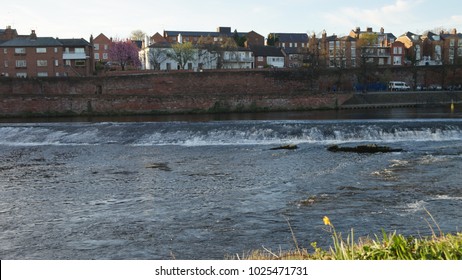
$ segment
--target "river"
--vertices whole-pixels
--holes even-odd
[[[462,200],[462,115],[445,108],[400,108],[396,109],[252,114],[138,117],[77,119],[7,119],[0,124],[0,259],[219,259],[263,248],[275,251],[295,248],[291,228],[300,246],[309,248],[312,241],[327,249],[331,244],[331,237],[322,223],[323,216],[329,216],[337,230],[347,235],[353,227],[356,236],[380,235],[382,230],[417,236],[443,232],[449,233],[460,231]],[[375,144],[404,149],[400,152],[374,154],[331,153],[325,148],[334,144],[344,146]],[[297,150],[271,150],[285,144],[297,144]]]

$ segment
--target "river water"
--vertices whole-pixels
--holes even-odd
[[[221,259],[264,247],[275,252],[295,248],[291,228],[299,245],[310,248],[311,241],[327,248],[331,245],[331,237],[322,223],[323,216],[329,216],[336,229],[346,235],[354,227],[355,236],[380,235],[382,229],[409,235],[430,235],[432,231],[449,233],[462,230],[462,119],[460,113],[451,113],[446,109],[385,109],[384,110],[206,116],[175,116],[151,118],[29,121],[8,120],[0,125],[0,259]],[[371,154],[331,153],[326,148],[333,144],[348,146],[376,144],[399,148],[402,152]],[[297,150],[271,150],[286,143],[299,145]]]

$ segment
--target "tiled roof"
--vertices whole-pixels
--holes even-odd
[[[234,32],[228,33],[213,32],[205,31],[164,31],[164,34],[169,37],[175,37],[179,35],[180,34],[184,37],[205,37],[209,36],[214,37],[218,37],[223,35],[232,36],[234,35]],[[248,33],[244,33],[238,32],[238,36],[244,36]]]
[[[308,35],[304,33],[274,33],[274,34],[279,40],[279,42],[308,42]]]
[[[284,55],[281,50],[281,49],[276,47],[270,46],[265,46],[252,45],[250,48],[256,57],[257,56],[265,56],[280,57],[284,57]]]
[[[50,37],[39,37],[35,39],[31,39],[30,37],[19,37],[12,39],[5,42],[0,45],[3,47],[37,47],[58,46],[62,46],[62,43],[57,40],[57,39]]]
[[[155,43],[150,45],[149,48],[171,48],[171,44],[167,42],[157,42]]]
[[[89,42],[82,38],[78,39],[58,39],[58,41],[62,43],[63,46],[86,46],[90,45]]]

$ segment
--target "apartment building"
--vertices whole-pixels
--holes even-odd
[[[108,62],[109,62],[109,51],[110,45],[112,42],[112,40],[102,33],[91,40],[90,39],[90,43],[93,45],[94,59],[96,63],[99,63],[104,64]]]
[[[287,48],[306,48],[308,44],[308,34],[304,33],[272,33],[268,35],[268,38],[274,38],[274,46],[286,49]]]
[[[373,31],[373,28],[369,27],[364,31],[363,31],[358,27],[350,32],[349,36],[356,39],[359,51],[358,55],[361,59],[361,63],[369,63],[381,66],[392,65],[392,62],[390,50],[391,44],[395,42],[396,38],[392,33],[385,33],[383,26],[379,32]]]
[[[462,34],[458,33],[456,29],[452,29],[449,33],[445,33],[441,34],[443,40],[443,44],[442,49],[447,51],[443,51],[443,59],[444,63],[449,65],[458,64],[462,64]]]
[[[213,42],[219,44],[227,38],[232,38],[236,36],[242,38],[246,38],[245,46],[254,45],[264,45],[264,37],[260,35],[254,31],[246,32],[232,32],[230,27],[218,27],[216,31],[165,31],[163,36],[167,42],[171,43],[175,43],[190,42],[196,44],[203,38],[207,38]]]
[[[0,42],[10,40],[18,36],[17,30],[16,29],[12,29],[11,26],[7,26],[6,29],[0,29]]]
[[[33,29],[29,36],[18,36],[0,43],[0,75],[11,77],[40,77],[63,76],[87,76],[92,74],[94,67],[92,57],[92,47],[85,39],[61,39],[49,37],[38,37]]]

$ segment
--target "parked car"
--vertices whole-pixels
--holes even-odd
[[[450,85],[445,88],[445,90],[452,91],[457,91],[462,90],[462,85],[460,84],[458,85]]]
[[[388,84],[388,86],[389,90],[394,91],[405,91],[410,90],[410,86],[405,83],[406,82],[400,81],[390,81]]]
[[[417,85],[416,88],[417,91],[423,91],[427,90],[427,87],[423,85]]]
[[[432,84],[430,85],[429,85],[428,89],[431,90],[442,90],[442,86],[437,84]]]

